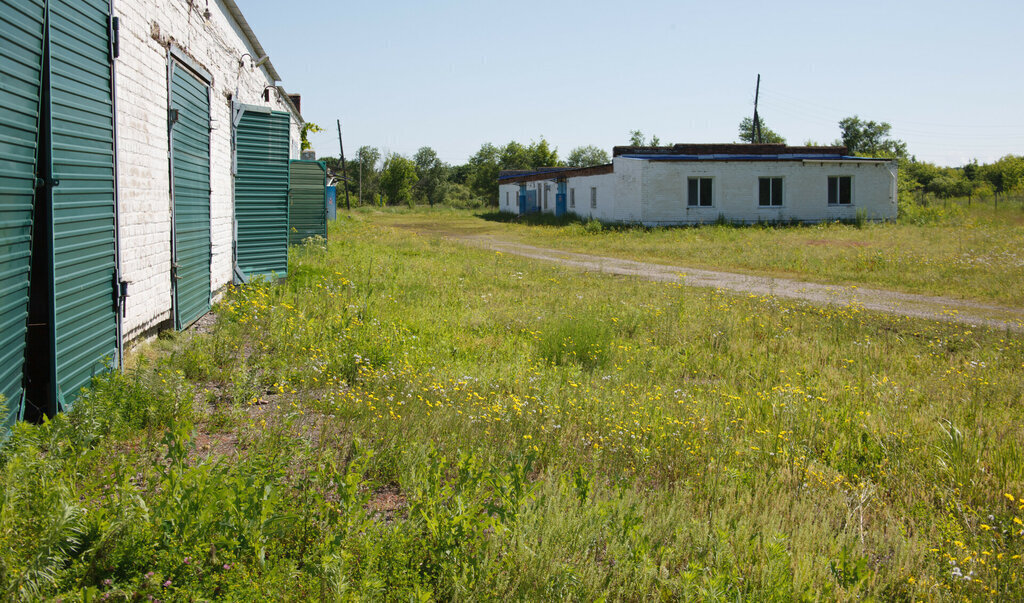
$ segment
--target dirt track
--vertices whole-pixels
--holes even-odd
[[[972,325],[980,325],[1017,332],[1024,332],[1024,309],[942,297],[913,294],[854,286],[829,285],[795,280],[642,262],[538,247],[499,239],[486,235],[469,235],[425,230],[421,234],[439,236],[497,251],[574,267],[585,271],[634,276],[651,280],[676,282],[695,287],[704,287],[803,300],[813,303],[845,306],[856,305],[871,310],[901,315]]]

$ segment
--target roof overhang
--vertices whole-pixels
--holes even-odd
[[[226,9],[234,21],[236,22],[257,56],[253,57],[253,61],[268,55],[265,51],[234,0],[222,0]],[[269,76],[276,82],[282,79],[280,75],[276,70],[269,59],[263,66],[266,70]]]
[[[581,168],[540,169],[535,171],[528,171],[521,173],[507,174],[498,178],[499,184],[520,183],[534,181],[548,180],[555,181],[575,177],[590,176],[613,173],[613,163],[599,165]]]

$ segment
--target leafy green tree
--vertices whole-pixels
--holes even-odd
[[[751,143],[755,142],[754,127],[754,123],[752,117],[746,117],[741,120],[738,128],[739,132],[739,139],[744,142]],[[761,142],[766,143],[772,143],[785,144],[787,139],[772,130],[759,118],[761,135]]]
[[[566,162],[569,167],[588,167],[610,163],[610,159],[608,153],[604,150],[592,145],[587,145],[574,148],[570,153]]]
[[[497,203],[498,197],[498,186],[497,179],[500,172],[499,161],[502,151],[492,143],[484,143],[478,152],[471,157],[468,163],[471,173],[467,180],[473,194],[489,203]]]
[[[348,162],[347,169],[348,182],[346,184],[351,195],[357,198],[361,194],[361,198],[364,202],[375,199],[380,190],[378,164],[381,157],[380,151],[375,147],[363,145],[358,149],[354,158]],[[340,178],[341,173],[339,168],[336,172]]]
[[[527,149],[529,158],[527,169],[532,169],[544,167],[553,167],[561,165],[558,156],[557,149],[552,149],[546,139],[542,136],[539,142],[532,142]]]
[[[1024,156],[1007,155],[992,163],[981,166],[978,171],[981,178],[988,182],[996,193],[1001,193],[1024,190]]]
[[[450,166],[449,171],[449,180],[452,184],[467,185],[473,173],[473,169],[471,165],[467,163],[462,165]]]
[[[660,146],[660,138],[655,135],[651,137],[650,141],[646,141],[643,133],[639,130],[630,131],[630,141],[629,146],[636,146],[640,147],[645,146]]]
[[[498,159],[498,164],[501,169],[530,169],[533,167],[532,163],[531,150],[523,145],[515,141],[511,141],[502,148]]]
[[[842,119],[839,123],[841,134],[841,141],[836,143],[846,146],[849,154],[866,156],[904,158],[908,156],[906,143],[897,139],[890,139],[891,125],[886,122],[865,121],[855,115]]]
[[[412,203],[412,189],[417,181],[416,164],[411,160],[399,154],[390,154],[385,161],[379,180],[381,190],[386,196],[388,202],[393,204]]]
[[[436,203],[444,203],[448,188],[448,166],[439,159],[435,151],[429,147],[423,147],[418,150],[413,159],[416,169],[418,180],[416,186],[417,192],[423,196],[432,207]]]
[[[468,184],[473,194],[491,204],[498,203],[498,186],[497,179],[501,170],[530,170],[542,167],[557,166],[561,165],[557,152],[542,136],[539,141],[532,142],[527,146],[513,140],[501,147],[486,142],[475,155],[471,157],[466,165],[452,168],[454,182],[460,183],[459,179]]]

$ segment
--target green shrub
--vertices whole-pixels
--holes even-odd
[[[962,220],[966,213],[965,209],[956,203],[945,206],[935,203],[918,203],[914,201],[900,202],[898,221],[902,223],[916,225],[923,225],[949,223],[959,224]]]

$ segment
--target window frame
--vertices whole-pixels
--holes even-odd
[[[591,190],[591,209],[597,209],[597,187],[592,185]]]
[[[855,205],[854,198],[854,179],[853,175],[830,175],[827,177],[826,192],[826,199],[828,207],[846,207]],[[843,179],[848,179],[849,183],[849,194],[848,201],[843,204],[841,193],[841,183]],[[832,202],[832,182],[834,178],[836,182],[836,201]]]
[[[784,207],[785,201],[785,178],[782,176],[759,176],[757,190],[757,204],[760,209],[771,209]],[[763,188],[763,183],[768,180],[768,201],[766,204],[762,198]],[[776,180],[778,183],[778,191],[776,191],[775,186]]]
[[[569,188],[569,208],[575,209],[575,189],[576,188],[573,187]]]
[[[709,176],[689,176],[687,179],[687,208],[705,208],[714,207],[714,193],[715,187],[714,182],[714,178]],[[704,203],[704,191],[706,187],[708,189],[707,198],[707,203]],[[693,195],[693,187],[696,183],[696,196]]]

